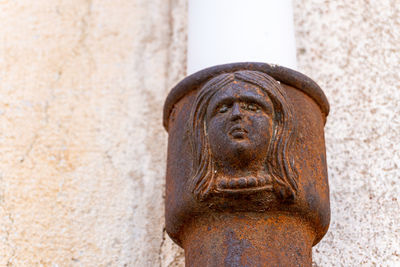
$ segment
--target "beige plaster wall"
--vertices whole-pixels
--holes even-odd
[[[166,147],[166,135],[161,125],[162,103],[171,86],[185,75],[186,0],[117,0],[113,1],[79,0],[4,0],[0,5],[0,266],[183,266],[183,251],[173,244],[163,231],[163,194]],[[331,111],[326,128],[326,138],[331,189],[332,219],[330,231],[313,252],[315,266],[395,266],[400,264],[400,118],[400,6],[397,0],[367,1],[352,1],[294,0],[295,24],[299,69],[320,84],[331,102]]]
[[[160,248],[163,238],[163,196],[166,138],[161,121],[161,108],[168,90],[185,68],[185,24],[181,20],[185,18],[185,1],[145,0],[119,0],[111,1],[89,0],[27,0],[9,1],[0,1],[0,233],[0,266],[160,266]]]
[[[295,24],[299,66],[301,71],[313,78],[324,90],[331,104],[331,111],[326,128],[326,138],[331,194],[332,218],[329,232],[320,244],[314,248],[314,258],[317,266],[400,266],[400,2],[396,0],[367,1],[363,0],[347,1],[343,0],[335,1],[306,0],[295,2]]]

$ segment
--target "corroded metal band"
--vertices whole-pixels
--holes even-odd
[[[309,96],[317,103],[325,117],[329,115],[329,103],[322,89],[311,79],[303,74],[291,69],[276,65],[271,65],[266,63],[252,62],[245,62],[243,63],[234,63],[214,66],[197,72],[187,77],[180,82],[172,89],[167,98],[164,105],[163,124],[166,130],[168,131],[168,119],[175,103],[188,93],[196,89],[206,81],[213,77],[224,73],[233,72],[241,70],[251,70],[263,72],[277,80],[288,85],[296,88]]]

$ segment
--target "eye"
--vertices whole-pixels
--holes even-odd
[[[261,108],[258,104],[252,103],[244,103],[242,106],[243,109],[254,112],[260,112]]]
[[[218,109],[219,114],[220,113],[224,113],[228,111],[229,107],[225,104],[221,105]]]

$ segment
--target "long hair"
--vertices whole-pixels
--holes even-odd
[[[286,94],[283,88],[275,79],[264,73],[257,71],[238,71],[233,73],[227,73],[216,76],[205,84],[198,92],[191,111],[188,128],[193,157],[193,164],[191,177],[189,183],[190,188],[196,199],[203,200],[212,192],[215,187],[215,164],[210,147],[206,119],[207,108],[213,96],[220,90],[235,81],[241,81],[252,84],[262,89],[268,96],[272,102],[274,111],[273,120],[273,133],[269,144],[264,166],[266,171],[272,178],[274,190],[278,197],[284,200],[294,200],[298,189],[297,180],[297,173],[294,166],[294,162],[292,152],[292,147],[294,142],[295,126],[293,115],[293,107],[287,100]]]

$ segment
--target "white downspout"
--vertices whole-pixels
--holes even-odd
[[[188,54],[187,75],[207,67],[220,64],[238,62],[263,62],[281,65],[289,68],[296,69],[296,54],[293,24],[292,0],[189,0],[188,21]]]

